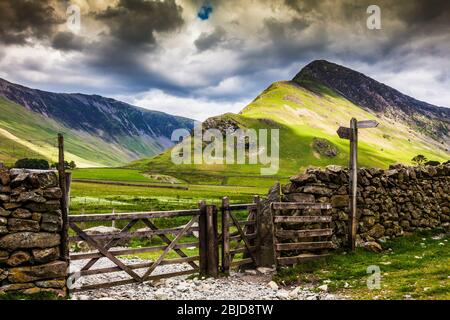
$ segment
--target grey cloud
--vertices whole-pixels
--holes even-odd
[[[72,50],[81,51],[85,46],[84,40],[80,37],[71,32],[60,32],[56,34],[55,35],[52,40],[52,47],[56,49],[64,51],[68,51]]]
[[[98,40],[91,42],[83,47],[85,55],[85,63],[91,68],[97,72],[111,75],[117,83],[121,82],[123,90],[127,92],[134,92],[142,90],[147,90],[152,87],[170,87],[170,83],[165,78],[163,74],[157,74],[146,68],[144,56],[158,49],[154,32],[164,32],[175,31],[184,24],[181,14],[183,9],[176,4],[174,0],[160,1],[132,0],[120,0],[117,6],[108,8],[101,12],[95,13],[94,18],[109,27],[109,33],[101,33]],[[63,43],[73,44],[70,40]]]
[[[204,51],[213,48],[217,46],[224,40],[226,36],[226,30],[218,25],[212,33],[201,33],[197,40],[193,41],[196,47],[199,51]]]
[[[7,44],[25,44],[27,40],[32,38],[41,39],[47,39],[52,35],[57,25],[64,22],[63,18],[58,15],[50,0],[37,1],[17,0],[12,1],[0,1],[0,42]]]
[[[104,11],[96,14],[96,19],[105,23],[110,29],[110,36],[119,41],[134,46],[138,46],[151,44],[155,44],[154,31],[162,32],[174,30],[183,24],[183,20],[181,14],[182,8],[176,4],[174,0],[168,0],[163,2],[157,1],[133,0],[120,0],[116,7],[109,7]]]
[[[55,34],[53,28],[59,22],[56,15],[53,23],[38,20],[43,11],[31,20],[37,20],[36,24],[27,21],[16,25],[13,18],[18,11],[4,10],[9,6],[16,6],[14,1],[4,2],[0,0],[0,42],[19,43],[27,38],[50,39],[52,47],[62,51],[83,50],[80,62],[90,72],[88,77],[108,77],[109,81],[114,83],[110,90],[126,94],[157,88],[178,96],[209,96],[217,100],[234,101],[243,97],[253,97],[273,81],[289,79],[305,64],[316,59],[327,59],[356,68],[362,67],[379,73],[392,71],[398,73],[413,69],[415,62],[422,57],[430,57],[431,65],[434,57],[450,57],[449,45],[450,41],[450,1],[437,0],[425,1],[418,0],[376,1],[382,11],[383,30],[370,31],[365,26],[367,16],[366,9],[374,1],[370,0],[355,1],[351,0],[279,0],[274,7],[281,3],[291,10],[288,17],[252,21],[253,25],[261,26],[256,35],[242,29],[246,24],[236,12],[222,12],[242,5],[242,1],[232,0],[225,2],[210,0],[214,10],[212,18],[204,22],[214,28],[213,32],[201,34],[194,42],[198,56],[192,54],[193,61],[202,58],[201,53],[213,49],[208,58],[218,53],[223,57],[221,50],[232,53],[233,58],[229,69],[207,74],[206,87],[215,87],[225,78],[236,77],[245,82],[244,90],[218,92],[215,96],[201,87],[181,85],[164,71],[157,72],[147,68],[145,59],[152,55],[160,54],[154,33],[159,32],[177,32],[184,24],[181,5],[185,1],[166,1],[122,0],[101,12],[91,12],[88,18],[107,26],[109,31],[98,35],[97,39],[87,43],[79,37],[64,32]],[[246,3],[246,10],[252,10],[252,4],[272,11],[274,1],[263,0]],[[448,74],[436,72],[436,80],[449,81]],[[191,4],[200,7],[205,0],[191,0]],[[43,1],[38,7],[51,7],[51,1]],[[234,20],[225,23],[217,17],[224,17]],[[242,40],[232,38],[235,30],[243,33],[236,36]],[[22,4],[29,1],[17,0]]]

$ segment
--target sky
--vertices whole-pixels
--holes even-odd
[[[450,0],[399,0],[395,1],[337,0],[167,0],[163,1],[143,0],[75,0],[71,1],[41,0],[0,0],[0,77],[29,87],[58,92],[77,92],[107,96],[142,107],[200,120],[227,112],[238,112],[273,82],[292,79],[306,64],[317,59],[325,59],[359,71],[404,93],[436,105],[450,107]],[[380,8],[380,29],[368,29],[367,20],[374,17],[374,11],[367,12],[369,6],[375,4]]]

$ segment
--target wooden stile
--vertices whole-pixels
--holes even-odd
[[[280,265],[291,265],[304,262],[315,260],[323,258],[330,256],[329,254],[300,254],[302,255],[283,257],[279,257],[276,262]]]
[[[332,231],[331,227],[326,229],[316,229],[294,230],[279,230],[276,232],[276,236],[282,238],[306,238],[311,237],[326,236],[330,236],[332,235]]]
[[[276,249],[277,251],[298,250],[310,250],[323,249],[332,248],[333,246],[332,242],[330,241],[325,241],[321,242],[308,242],[286,243],[282,243],[276,244]]]
[[[326,254],[297,253],[294,257],[290,255],[286,256],[284,252],[289,251],[293,252],[317,250],[332,249],[334,244],[330,241],[324,241],[323,238],[332,236],[333,232],[331,228],[324,227],[323,224],[328,224],[333,221],[331,216],[323,215],[317,215],[313,216],[309,215],[282,215],[283,210],[302,210],[306,211],[315,210],[328,210],[333,207],[327,203],[320,203],[276,202],[271,204],[271,210],[273,218],[273,248],[275,261],[277,266],[288,265],[325,257],[328,255]],[[318,224],[320,228],[302,227],[302,229],[289,229],[290,224],[296,224],[297,228],[299,224],[312,224],[310,223]],[[286,240],[298,242],[281,243],[280,240]],[[309,240],[314,238],[316,240]],[[302,241],[304,239],[308,241]]]
[[[321,210],[327,210],[332,209],[331,204],[325,203],[312,203],[292,202],[274,202],[271,207],[275,210],[279,210],[298,209]]]
[[[329,216],[274,216],[274,223],[308,223],[331,222],[333,217]]]

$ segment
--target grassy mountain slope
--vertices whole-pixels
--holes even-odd
[[[225,127],[231,125],[243,128],[280,128],[280,169],[277,177],[286,177],[308,166],[325,166],[329,164],[338,164],[346,166],[348,162],[348,140],[341,140],[335,132],[339,126],[348,126],[351,116],[360,120],[375,119],[381,124],[375,129],[359,129],[359,166],[367,166],[386,167],[390,164],[397,162],[410,163],[411,158],[418,154],[424,154],[427,158],[440,161],[448,160],[450,156],[444,144],[417,130],[404,121],[394,119],[381,113],[377,113],[359,106],[318,82],[304,80],[302,84],[292,81],[274,83],[238,114],[226,114],[206,121],[208,127]],[[177,176],[195,177],[200,180],[214,181],[219,184],[242,183],[246,178],[258,184],[260,180],[254,180],[259,174],[259,165],[173,165],[170,160],[170,150],[156,157],[133,162],[132,166],[156,172],[163,172]],[[327,149],[333,150],[330,155]]]
[[[95,167],[110,164],[118,164],[125,156],[118,147],[115,152],[111,152],[112,146],[101,140],[87,134],[73,130],[59,124],[55,121],[47,118],[37,113],[28,110],[24,107],[13,103],[0,97],[0,161],[10,164],[19,158],[28,157],[35,157],[44,158],[52,161],[56,161],[58,156],[56,136],[59,132],[63,132],[65,136],[66,157],[69,161],[74,160],[78,166],[83,167],[91,166]]]
[[[161,112],[152,111],[132,106],[116,100],[95,95],[52,93],[25,87],[0,79],[0,135],[3,139],[0,143],[0,160],[9,164],[19,158],[39,156],[52,160],[56,160],[57,152],[53,145],[56,140],[56,134],[61,131],[65,134],[67,158],[76,162],[79,167],[94,166],[117,166],[142,157],[155,155],[173,145],[169,138],[175,128],[193,128],[193,120],[174,116]],[[49,141],[40,141],[44,139],[49,139]]]

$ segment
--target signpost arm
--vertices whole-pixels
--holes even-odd
[[[358,135],[358,131],[357,120],[353,117],[350,122],[351,135],[350,136],[350,149],[349,182],[349,195],[350,193],[349,202],[350,211],[349,228],[349,245],[351,250],[355,249],[356,236],[357,222],[357,153]]]

